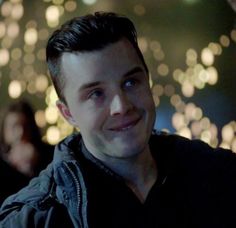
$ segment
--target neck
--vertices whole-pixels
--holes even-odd
[[[151,188],[155,182],[157,178],[157,169],[155,161],[152,156],[150,152],[150,151],[149,147],[147,150],[135,157],[134,157],[127,159],[115,159],[111,162],[106,163],[107,166],[116,173],[125,179],[127,185],[134,193],[142,203],[144,203]]]

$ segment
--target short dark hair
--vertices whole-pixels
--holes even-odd
[[[66,103],[66,101],[63,93],[63,89],[65,85],[65,79],[60,75],[61,73],[60,65],[61,57],[64,52],[80,52],[100,50],[108,45],[116,42],[124,38],[128,39],[136,51],[144,66],[146,71],[149,72],[145,62],[142,54],[138,46],[137,37],[137,33],[134,25],[131,20],[124,16],[119,15],[111,12],[95,12],[94,14],[90,14],[83,16],[74,18],[62,25],[60,29],[56,30],[49,39],[46,50],[46,57],[49,70],[54,86],[59,97],[62,101]]]

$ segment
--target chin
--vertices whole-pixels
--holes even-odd
[[[139,155],[140,154],[144,151],[145,146],[146,145],[142,144],[131,145],[130,144],[122,147],[119,146],[119,149],[116,151],[119,151],[118,156],[118,157],[123,158],[127,158]]]

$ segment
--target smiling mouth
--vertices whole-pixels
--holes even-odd
[[[139,122],[141,118],[138,119],[133,121],[130,121],[126,123],[120,125],[112,128],[110,129],[111,131],[122,132],[127,131],[132,128]]]

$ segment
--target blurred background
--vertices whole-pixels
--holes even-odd
[[[45,58],[45,52],[46,42],[53,30],[68,19],[76,16],[95,11],[114,11],[121,14],[125,14],[133,20],[137,28],[140,46],[150,70],[150,81],[156,106],[157,114],[155,128],[182,135],[189,138],[199,138],[214,147],[218,146],[230,148],[236,153],[236,25],[236,15],[232,8],[226,0],[77,0],[0,0],[0,112],[13,101],[25,97],[32,105],[35,110],[35,119],[43,134],[43,140],[52,144],[56,143],[74,130],[71,126],[67,124],[58,112],[55,103],[57,97],[49,79]]]

